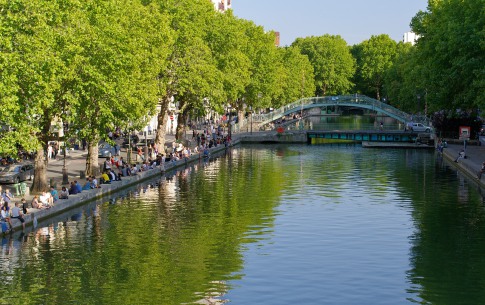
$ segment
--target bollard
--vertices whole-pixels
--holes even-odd
[[[23,196],[26,194],[27,186],[28,185],[24,182],[20,183],[20,195]]]
[[[55,187],[53,188],[57,188],[57,186],[55,181],[52,177],[50,180],[50,186]]]
[[[15,183],[17,184],[14,184],[16,196],[20,196],[20,183]]]

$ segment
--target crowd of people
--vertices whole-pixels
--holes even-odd
[[[209,149],[221,145],[230,146],[231,140],[229,135],[222,127],[215,124],[208,124],[206,128],[200,132],[194,131],[193,136],[194,146],[190,149],[190,144],[186,145],[182,143],[173,142],[171,148],[167,148],[163,153],[159,153],[155,146],[150,147],[148,155],[144,155],[142,151],[138,149],[135,163],[126,162],[124,158],[118,154],[106,158],[102,164],[99,176],[87,176],[84,182],[76,180],[71,181],[68,185],[62,186],[59,190],[53,185],[47,190],[38,195],[34,195],[32,199],[27,202],[25,198],[15,201],[14,197],[8,189],[2,190],[0,185],[0,203],[1,209],[0,222],[3,232],[12,231],[12,219],[18,219],[25,229],[25,221],[24,216],[30,213],[29,209],[42,210],[50,209],[61,200],[69,199],[70,196],[78,194],[88,190],[100,188],[102,184],[110,184],[123,179],[123,177],[135,176],[141,172],[150,170],[159,167],[163,172],[166,162],[174,163],[181,160],[188,160],[192,155],[197,154],[205,158],[209,157]],[[59,150],[54,143],[49,143],[46,154],[46,159],[55,159]]]
[[[1,205],[0,222],[1,232],[13,231],[12,226],[12,219],[18,219],[21,223],[24,230],[25,228],[25,220],[23,215],[27,213],[27,206],[26,199],[22,198],[21,202],[14,201],[14,196],[9,189],[2,190],[2,188],[0,185],[0,207]]]

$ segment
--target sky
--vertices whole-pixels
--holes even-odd
[[[290,45],[297,37],[318,36],[326,34],[339,35],[350,45],[358,44],[374,35],[387,34],[394,40],[401,41],[404,33],[410,31],[409,23],[414,15],[420,10],[426,11],[427,0],[232,0],[232,8],[235,15],[240,18],[251,20],[257,25],[263,26],[266,31],[272,30],[280,33],[281,46]]]

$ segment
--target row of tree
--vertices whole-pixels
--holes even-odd
[[[331,95],[357,92],[384,100],[407,112],[428,114],[445,109],[456,114],[458,109],[477,114],[477,110],[485,108],[485,19],[484,0],[429,0],[427,12],[419,11],[411,21],[412,30],[419,36],[416,45],[394,41],[387,35],[377,35],[356,45],[350,46],[339,36],[326,35],[318,37],[299,38],[293,44],[308,56],[314,68],[316,91],[316,95]]]
[[[412,28],[420,37],[416,45],[395,42],[387,35],[378,35],[351,47],[339,36],[328,35],[298,39],[289,47],[281,48],[275,47],[275,35],[249,21],[237,18],[230,12],[218,13],[209,0],[54,0],[5,0],[0,2],[0,117],[3,126],[0,144],[0,154],[15,154],[19,148],[37,153],[33,190],[38,191],[47,187],[44,152],[51,137],[52,121],[63,121],[70,134],[88,140],[87,175],[98,171],[97,149],[99,141],[106,138],[108,132],[117,126],[127,130],[141,129],[152,115],[158,115],[156,146],[163,149],[170,102],[175,98],[179,106],[177,134],[182,134],[188,117],[210,111],[222,113],[228,104],[241,116],[250,107],[257,109],[282,106],[304,96],[345,94],[357,92],[383,99],[407,112],[428,112],[444,109],[480,109],[484,103],[484,21],[483,0],[429,0],[428,11],[418,13],[411,22]]]
[[[36,152],[33,192],[44,190],[47,185],[44,153],[49,141],[60,139],[52,135],[52,122],[61,121],[69,128],[66,137],[75,135],[80,139],[86,139],[88,144],[86,175],[95,174],[98,170],[98,142],[107,137],[107,133],[117,127],[127,130],[141,129],[150,117],[158,113],[159,122],[156,144],[164,148],[168,106],[174,96],[179,105],[179,133],[188,115],[209,110],[220,112],[229,104],[241,113],[246,107],[261,108],[273,106],[314,94],[313,80],[313,69],[308,59],[295,48],[276,48],[274,33],[265,31],[251,22],[237,18],[230,11],[222,14],[215,11],[209,0],[83,0],[7,0],[0,3],[0,118],[3,128],[0,144],[0,154],[16,154],[19,148]]]

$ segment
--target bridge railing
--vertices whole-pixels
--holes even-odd
[[[351,106],[353,105],[382,112],[402,122],[412,121],[413,117],[410,115],[390,105],[364,95],[343,95],[339,96],[334,96],[318,97],[304,98],[264,114],[253,114],[253,120],[261,125],[263,125],[278,119],[285,115],[296,112],[313,107],[339,105]],[[418,121],[415,118],[414,121]]]

